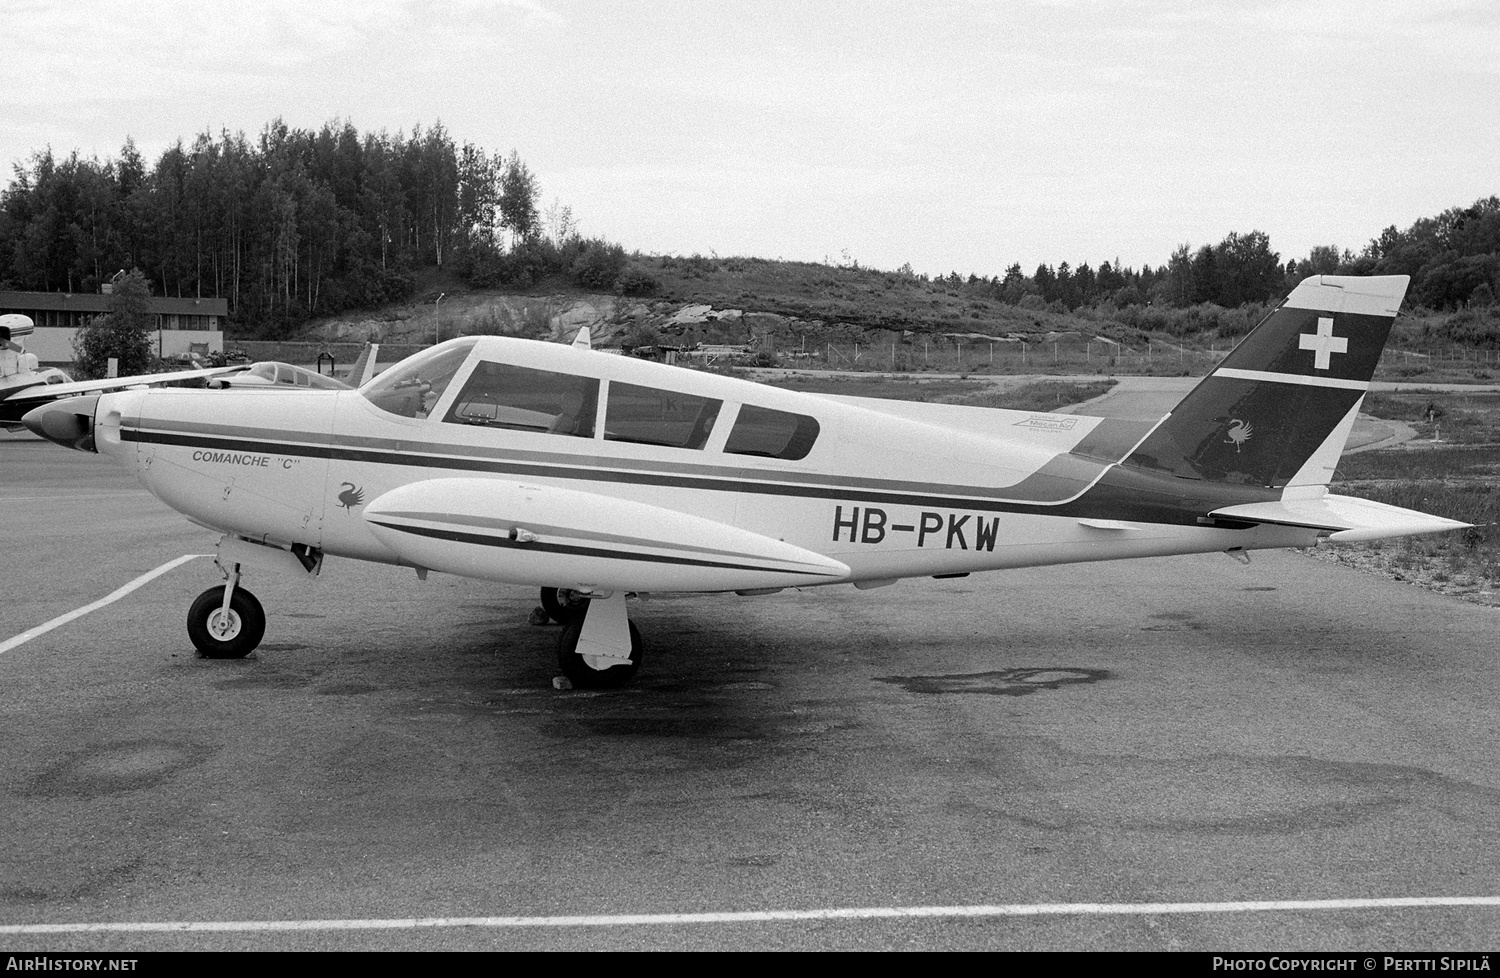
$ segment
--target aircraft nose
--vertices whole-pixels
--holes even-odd
[[[96,452],[93,427],[94,417],[99,395],[95,394],[62,399],[44,404],[22,416],[22,422],[31,432],[56,443],[79,451]]]

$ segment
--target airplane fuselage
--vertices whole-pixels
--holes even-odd
[[[843,582],[878,584],[897,579],[1054,563],[1313,544],[1317,532],[1298,527],[1205,525],[1195,517],[1219,502],[1250,502],[1275,495],[1117,471],[1133,435],[1102,419],[1007,411],[984,411],[991,430],[979,432],[897,415],[888,408],[790,392],[731,378],[560,346],[507,339],[464,339],[435,348],[463,361],[440,393],[416,409],[390,407],[401,391],[288,391],[272,397],[249,391],[131,391],[102,395],[94,429],[98,449],[132,467],[152,493],[200,524],[259,542],[315,548],[329,555],[423,567],[497,580],[589,589],[738,590]],[[545,430],[550,413],[459,403],[488,364],[575,379],[594,393],[592,429],[586,434]],[[1119,517],[1126,487],[1135,511]]]

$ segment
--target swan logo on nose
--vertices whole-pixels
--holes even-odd
[[[362,504],[364,500],[362,489],[349,482],[342,482],[344,489],[337,496],[339,505],[352,513],[353,508]]]

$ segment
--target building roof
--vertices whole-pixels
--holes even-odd
[[[0,310],[53,310],[84,313],[102,313],[108,311],[110,296],[96,293],[61,293],[14,291],[0,291]],[[148,312],[159,315],[191,315],[228,316],[228,300],[224,298],[174,298],[153,296],[148,299]]]

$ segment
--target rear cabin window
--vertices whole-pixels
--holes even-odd
[[[708,438],[723,401],[665,390],[617,382],[612,382],[609,387],[604,438],[608,440],[693,449],[702,449]]]
[[[454,423],[590,438],[594,436],[599,384],[597,379],[494,362],[480,362],[465,383],[444,420]]]
[[[809,453],[820,430],[818,422],[813,417],[748,405],[741,407],[724,449],[725,453],[793,460],[803,459]]]

